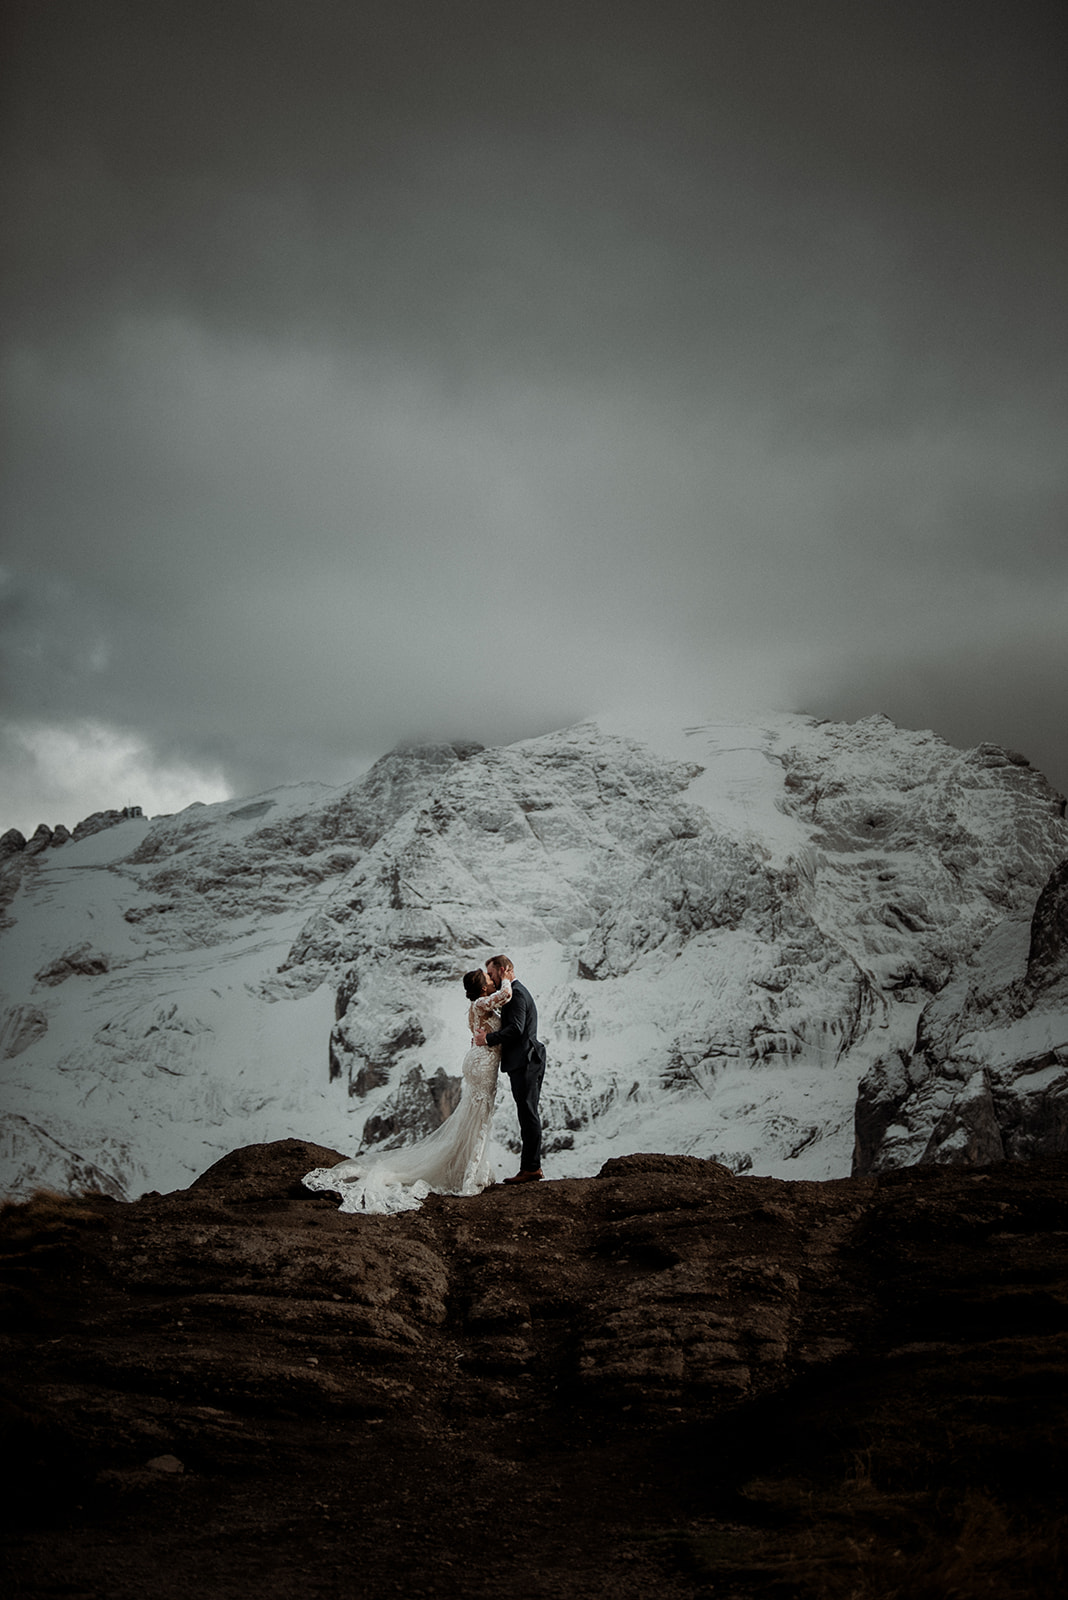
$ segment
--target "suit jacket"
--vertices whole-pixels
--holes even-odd
[[[542,1058],[543,1049],[536,1037],[538,1019],[536,1005],[530,993],[522,983],[513,978],[511,999],[501,1010],[501,1028],[486,1034],[487,1045],[501,1045],[501,1070],[509,1074],[526,1068],[529,1063]]]

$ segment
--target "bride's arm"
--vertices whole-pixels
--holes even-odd
[[[501,987],[495,993],[481,997],[474,1002],[475,1008],[482,1015],[491,1010],[497,1009],[510,1001],[511,997],[511,983],[507,980],[503,980]]]

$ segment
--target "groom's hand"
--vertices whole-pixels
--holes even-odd
[[[475,1044],[480,1047],[484,1046],[486,1042],[486,1030],[483,1029],[478,1031],[475,1035]]]

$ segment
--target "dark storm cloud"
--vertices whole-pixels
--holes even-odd
[[[951,308],[978,300],[1033,331],[1019,292],[998,299],[1002,285],[1060,296],[1033,235],[1058,236],[1063,219],[1049,213],[1062,85],[1040,7],[895,5],[808,4],[574,5],[428,4],[164,4],[29,7],[22,32],[30,36],[11,74],[10,151],[24,200],[19,282],[25,311],[51,327],[62,302],[74,318],[151,305],[277,336],[282,327],[410,346],[464,365],[456,335],[483,334],[476,371],[516,356],[614,369],[696,350],[691,379],[708,383],[708,357],[758,349],[790,370],[815,334],[854,353],[840,298],[878,304],[922,341],[936,322],[951,345],[971,345],[974,329]],[[990,340],[985,361],[1019,347],[1012,338]],[[580,318],[594,320],[589,340],[573,339]],[[795,294],[814,325],[795,327]]]
[[[164,761],[219,768],[242,790],[301,775],[337,778],[396,738],[429,734],[509,738],[576,717],[616,696],[734,700],[896,715],[962,740],[1032,729],[1032,756],[1067,782],[1059,656],[1066,594],[1063,465],[1064,53],[1058,10],[1043,4],[660,3],[174,3],[93,3],[11,9],[5,136],[7,350],[4,373],[11,465],[5,490],[8,706],[14,725],[94,722],[134,733]]]

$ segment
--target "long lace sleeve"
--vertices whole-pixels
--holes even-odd
[[[506,979],[495,993],[481,997],[474,1002],[475,1010],[484,1018],[489,1011],[498,1010],[510,1001],[512,992],[510,982]]]

